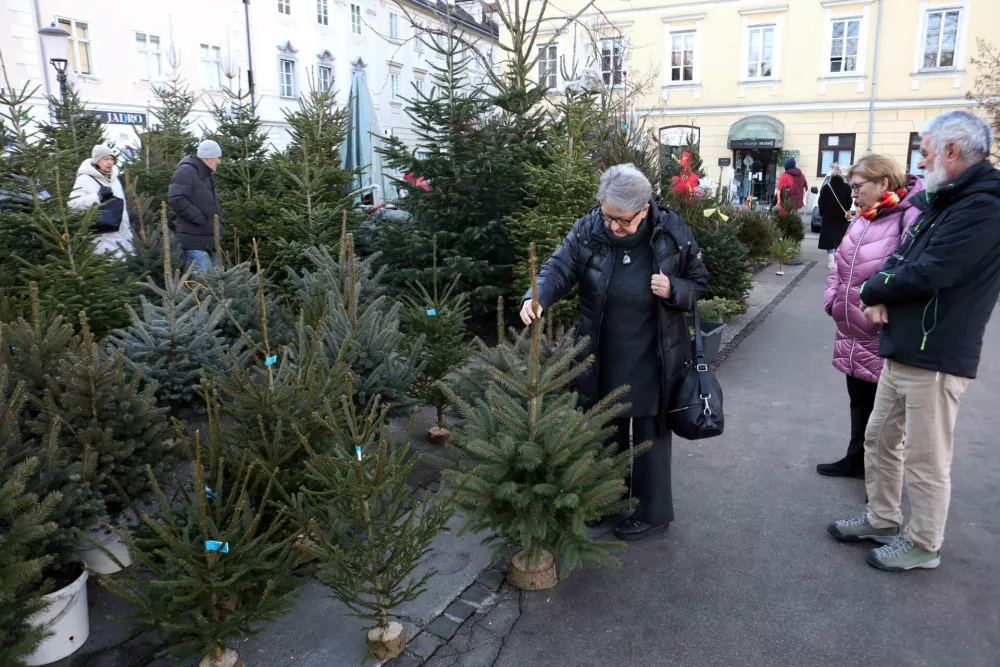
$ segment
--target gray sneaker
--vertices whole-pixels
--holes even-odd
[[[899,527],[883,528],[873,528],[869,522],[867,513],[863,513],[858,517],[851,519],[837,521],[828,525],[827,530],[835,538],[841,541],[854,542],[869,540],[884,544],[890,544],[898,538],[899,532]]]
[[[892,572],[901,572],[917,568],[928,569],[938,568],[940,561],[939,552],[932,552],[919,548],[910,540],[906,538],[900,538],[891,544],[871,550],[867,557],[867,563],[881,570]]]

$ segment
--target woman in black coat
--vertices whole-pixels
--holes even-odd
[[[821,221],[821,230],[819,240],[819,248],[827,251],[829,268],[833,267],[835,253],[841,242],[851,221],[852,192],[841,171],[838,164],[834,163],[831,168],[828,181],[822,188],[819,195],[818,204]]]
[[[671,485],[671,433],[665,421],[670,399],[692,350],[684,312],[693,311],[709,277],[693,235],[676,212],[661,208],[651,199],[652,187],[644,175],[631,164],[613,166],[602,175],[597,198],[601,203],[576,223],[561,245],[541,267],[538,278],[538,311],[533,313],[530,290],[521,308],[521,319],[527,326],[578,284],[582,312],[576,336],[589,338],[580,360],[594,353],[595,361],[574,383],[582,406],[587,408],[621,385],[629,385],[630,391],[620,400],[631,403],[631,410],[616,421],[618,446],[625,451],[631,443],[654,442],[651,450],[633,463],[630,492],[640,500],[638,510],[614,529],[618,539],[635,540],[667,529],[673,516]]]

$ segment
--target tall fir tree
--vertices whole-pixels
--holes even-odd
[[[138,186],[139,176],[133,176],[127,168],[123,174],[126,199],[132,231],[132,240],[129,248],[125,250],[124,259],[126,267],[138,280],[152,279],[161,287],[166,287],[163,283],[164,251],[169,246],[172,266],[182,266],[184,261],[183,252],[168,230],[167,245],[163,242],[161,225],[156,224],[158,207],[147,194],[141,194]]]
[[[107,143],[104,127],[98,116],[88,113],[84,103],[72,85],[68,85],[65,99],[50,97],[49,104],[54,111],[48,122],[41,123],[40,130],[44,148],[48,154],[49,160],[41,180],[44,186],[51,192],[58,190],[68,195],[72,191],[78,169],[83,161],[91,159],[93,149],[95,145]]]
[[[197,141],[191,130],[192,119],[191,114],[197,98],[195,94],[183,80],[176,78],[151,88],[157,103],[150,110],[150,118],[156,118],[154,123],[149,122],[138,131],[138,142],[128,163],[131,172],[139,178],[139,192],[151,198],[154,203],[166,201],[169,182],[178,163],[183,157],[194,153]]]
[[[467,513],[467,526],[474,531],[487,531],[497,552],[510,554],[512,548],[521,548],[512,566],[519,569],[551,566],[558,555],[564,575],[585,564],[618,564],[612,554],[623,544],[591,539],[583,522],[632,507],[634,502],[623,498],[633,452],[618,452],[614,442],[606,444],[614,429],[606,425],[627,410],[626,404],[615,404],[623,389],[611,393],[586,412],[578,408],[576,394],[563,390],[593,362],[592,358],[571,367],[584,342],[545,365],[540,364],[543,324],[537,319],[531,327],[530,360],[523,371],[508,348],[500,347],[507,371],[493,366],[487,369],[493,379],[483,399],[471,404],[452,396],[468,422],[455,433],[455,441],[464,456],[461,468],[446,471],[458,505]],[[649,445],[635,449],[635,455],[642,454]],[[534,251],[531,247],[531,266],[534,270]]]

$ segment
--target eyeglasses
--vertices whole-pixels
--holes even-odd
[[[643,212],[643,210],[638,211],[629,218],[625,219],[612,217],[606,214],[602,208],[601,213],[602,217],[607,225],[615,224],[621,227],[630,227]]]
[[[858,193],[863,185],[872,181],[865,180],[857,183],[851,183],[850,188],[852,193]]]

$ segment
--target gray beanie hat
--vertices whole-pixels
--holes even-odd
[[[114,157],[114,152],[107,146],[102,144],[94,146],[92,153],[92,162],[96,163],[105,157],[110,156]]]
[[[204,140],[199,144],[197,152],[197,157],[202,158],[222,158],[222,150],[219,144],[213,140]]]

